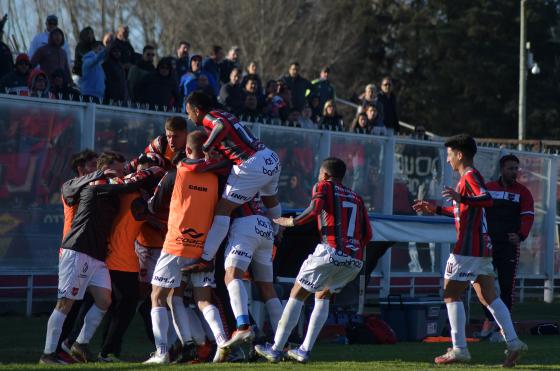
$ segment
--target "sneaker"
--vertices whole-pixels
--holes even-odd
[[[197,357],[200,362],[209,362],[211,355],[214,354],[214,350],[212,344],[208,343],[210,342],[205,342],[205,343],[201,345],[197,345],[196,348]]]
[[[76,363],[76,360],[73,359],[72,356],[64,351],[60,351],[56,353],[59,358],[60,359],[67,364],[71,364]]]
[[[203,259],[200,259],[194,263],[184,267],[180,269],[184,273],[185,273],[208,272],[213,270],[214,268],[214,262],[212,261],[207,261]]]
[[[228,357],[227,358],[226,362],[245,362],[247,361],[247,357],[243,349],[239,346],[235,346],[231,348],[230,347],[230,352]]]
[[[231,352],[231,348],[218,347],[216,350],[212,363],[222,363],[228,361],[228,358]]]
[[[102,355],[102,353],[99,353],[98,358],[97,357],[98,362],[111,363],[117,363],[122,362],[116,355],[112,353],[108,353],[106,356]]]
[[[42,354],[39,361],[40,364],[59,364],[57,365],[64,364],[68,364],[60,358],[56,353],[51,353],[49,354]]]
[[[504,360],[503,367],[508,368],[514,367],[521,356],[524,352],[528,351],[528,347],[525,343],[518,339],[516,339],[508,344],[507,350],[505,350],[506,359]]]
[[[65,340],[61,342],[61,349],[65,352],[70,355],[71,353],[71,345],[68,339],[65,339]]]
[[[193,342],[188,342],[190,343],[187,343],[183,346],[174,363],[198,363],[198,358],[196,346]]]
[[[254,349],[260,356],[265,358],[269,361],[273,363],[277,363],[281,360],[282,356],[283,355],[281,351],[277,351],[272,349],[272,344],[266,343],[268,344],[262,345],[256,345]]]
[[[95,362],[96,358],[92,353],[89,348],[89,344],[81,344],[75,341],[70,350],[70,354],[76,361],[84,363],[91,362]]]
[[[460,349],[452,348],[448,348],[447,353],[441,356],[435,358],[435,364],[445,364],[461,362],[470,362],[471,358],[470,354],[467,348]]]
[[[154,352],[150,354],[150,358],[147,360],[142,363],[144,364],[168,364],[169,362],[169,353],[162,354],[158,354],[158,352]]]
[[[252,341],[254,337],[254,333],[251,327],[246,328],[248,329],[242,330],[237,329],[239,330],[234,331],[230,339],[224,343],[223,342],[222,347],[227,348],[237,345],[243,342],[247,342]]]
[[[300,363],[305,363],[309,360],[310,352],[308,351],[303,351],[300,347],[295,349],[291,349],[287,351],[287,356],[292,359]]]

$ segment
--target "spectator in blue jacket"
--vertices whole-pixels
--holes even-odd
[[[198,79],[201,74],[205,75],[207,77],[209,85],[214,92],[213,96],[217,96],[218,87],[218,83],[210,73],[203,71],[201,66],[202,62],[202,57],[199,55],[193,55],[191,58],[191,71],[182,76],[180,83],[179,89],[180,93],[180,97],[181,103],[191,93],[199,89],[198,83]]]
[[[85,98],[92,97],[99,99],[103,99],[105,92],[105,73],[102,64],[104,61],[106,54],[106,50],[103,46],[103,42],[96,41],[92,50],[88,52],[83,56],[82,71],[82,77],[79,84],[81,93]]]
[[[219,95],[220,79],[220,64],[224,57],[224,53],[222,47],[215,45],[212,48],[209,56],[205,58],[202,64],[202,70],[206,72],[216,83],[215,95]]]

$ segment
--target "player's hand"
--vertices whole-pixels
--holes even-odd
[[[284,217],[278,217],[280,218],[273,219],[274,223],[284,227],[293,227],[294,225],[294,221],[293,217],[288,217],[290,218]]]
[[[428,202],[423,200],[415,200],[412,206],[415,212],[419,214],[432,215],[436,213],[436,206],[435,206]]]
[[[453,189],[450,187],[444,187],[444,189],[442,192],[442,197],[448,201],[454,201],[458,203],[459,203],[461,199],[461,195]]]
[[[508,233],[508,239],[511,244],[516,246],[520,244],[520,236],[516,233]]]

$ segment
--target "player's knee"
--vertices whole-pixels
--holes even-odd
[[[257,282],[259,281],[255,282],[255,283],[259,289],[262,299],[263,303],[271,299],[276,298],[277,298],[277,295],[273,285],[271,282]]]
[[[74,302],[73,300],[66,298],[62,298],[58,300],[56,304],[55,309],[67,315],[70,311]]]
[[[224,277],[224,280],[227,286],[232,280],[237,279],[241,279],[243,275],[244,272],[240,269],[233,266],[231,266],[226,269]]]
[[[202,312],[205,308],[211,304],[211,302],[207,300],[198,300],[197,303],[198,309]]]

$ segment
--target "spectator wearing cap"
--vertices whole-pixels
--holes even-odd
[[[28,82],[31,70],[30,60],[27,54],[19,54],[16,58],[15,70],[9,73],[0,79],[0,93],[5,94],[24,95],[28,95]]]
[[[7,13],[0,21],[0,79],[10,73],[14,71],[14,66],[12,53],[8,45],[1,41],[3,37],[3,29],[5,24],[7,20]]]
[[[50,91],[50,87],[49,80],[47,74],[43,71],[39,69],[34,69],[30,74],[28,82],[28,94],[30,97],[49,98],[53,97]]]
[[[294,108],[300,111],[305,106],[306,102],[306,92],[312,89],[312,86],[310,82],[299,74],[300,66],[298,62],[292,62],[289,67],[287,75],[283,76],[281,80],[290,88],[292,95],[292,103]]]
[[[28,53],[29,57],[32,58],[39,48],[48,44],[49,40],[50,32],[58,27],[58,19],[56,15],[49,15],[46,20],[46,31],[39,33],[32,39]],[[64,43],[63,47],[67,57],[68,62],[72,61],[71,60],[71,53],[67,43]]]
[[[128,74],[128,90],[130,94],[130,98],[132,101],[136,101],[140,93],[138,90],[141,82],[143,78],[155,70],[154,62],[155,54],[155,48],[151,45],[147,45],[143,47],[143,52],[141,60],[131,67]]]
[[[176,78],[173,72],[171,57],[161,58],[155,70],[145,75],[139,83],[137,100],[138,102],[148,104],[151,109],[166,110],[170,110],[178,105],[177,85]]]
[[[92,28],[88,26],[81,30],[79,36],[79,40],[76,46],[75,51],[74,58],[74,62],[72,70],[72,73],[80,77],[82,76],[82,72],[83,56],[87,53],[92,50],[94,43],[96,42],[94,32]]]
[[[335,105],[333,100],[326,100],[324,107],[322,117],[319,123],[319,128],[329,130],[343,130],[343,124],[342,117],[337,113]]]
[[[183,102],[185,98],[189,96],[191,92],[198,90],[198,79],[201,74],[205,75],[207,77],[209,85],[213,90],[214,93],[217,88],[217,82],[212,75],[202,69],[202,57],[199,55],[193,55],[191,58],[191,71],[182,76],[179,87],[180,101]],[[217,94],[213,93],[213,97]]]
[[[120,60],[127,74],[129,70],[136,61],[136,54],[134,49],[129,40],[129,27],[125,25],[120,25],[116,33],[114,42],[114,46],[120,50],[121,54]]]
[[[257,62],[255,61],[250,61],[246,68],[246,72],[241,81],[241,86],[245,86],[247,80],[251,78],[255,80],[257,83],[257,89],[259,93],[263,94],[263,87],[262,81],[260,77],[257,72]],[[264,92],[267,96],[266,92]]]
[[[378,91],[377,87],[373,84],[367,84],[364,91],[359,97],[360,105],[358,108],[357,113],[363,112],[364,108],[369,105],[374,105],[377,111],[376,121],[377,126],[384,125],[383,105],[378,97]]]
[[[50,91],[56,99],[69,100],[79,100],[80,91],[74,88],[70,82],[66,80],[64,71],[61,69],[57,69],[59,70],[55,70],[51,76],[50,83]]]
[[[181,41],[176,51],[177,58],[175,59],[176,73],[179,83],[182,76],[187,73],[190,69],[190,62],[189,53],[191,46],[189,42],[185,41]]]
[[[105,92],[104,96],[108,103],[112,101],[124,101],[128,100],[128,92],[125,68],[121,61],[122,54],[121,53],[121,48],[117,45],[116,40],[109,46],[105,62],[102,64],[105,75]]]
[[[230,78],[229,82],[223,85],[220,90],[220,94],[218,100],[225,108],[227,110],[230,112],[236,113],[240,111],[243,106],[243,94],[242,89],[240,84],[241,70],[238,68],[233,68],[230,73]]]
[[[50,79],[52,74],[57,70],[60,69],[64,71],[66,81],[71,81],[71,76],[68,57],[63,47],[65,43],[64,33],[58,27],[51,30],[47,44],[40,47],[31,58],[30,62],[32,66],[39,66],[47,75]]]
[[[92,97],[103,100],[105,91],[105,73],[102,65],[106,57],[106,50],[101,42],[98,41],[94,43],[93,49],[83,56],[82,73],[82,77],[79,84],[82,95],[86,98]]]
[[[399,121],[397,109],[397,100],[396,96],[393,91],[393,82],[391,76],[387,76],[382,79],[381,84],[381,91],[378,95],[378,100],[383,104],[384,121],[385,127],[386,125],[388,135],[393,135],[399,133]]]
[[[211,49],[210,54],[203,60],[202,65],[202,70],[206,72],[216,83],[215,90],[216,95],[219,94],[220,78],[220,64],[224,57],[224,53],[222,47],[215,45]]]
[[[229,82],[230,78],[230,74],[233,68],[237,68],[242,69],[239,57],[241,50],[238,46],[232,46],[228,52],[227,56],[224,60],[220,62],[219,71],[220,69],[220,80],[221,84],[225,84]]]
[[[312,87],[307,95],[312,94],[319,98],[319,107],[324,107],[326,102],[329,100],[336,100],[336,95],[334,86],[329,82],[330,67],[323,67],[320,72],[320,77],[312,82]]]

